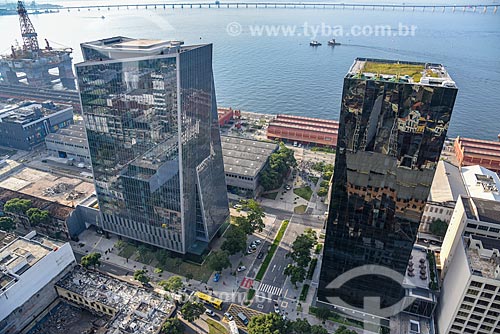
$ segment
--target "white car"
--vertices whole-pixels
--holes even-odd
[[[280,314],[280,310],[278,305],[276,302],[274,306],[274,311],[276,314]]]
[[[205,314],[210,315],[208,316],[214,317],[216,316],[215,312],[211,311],[213,310],[207,309],[206,308]]]
[[[233,321],[234,319],[232,315],[230,313],[226,312],[225,314],[224,312],[224,315],[227,319],[229,321]]]
[[[239,266],[237,269],[238,272],[241,272],[247,269],[246,266]]]

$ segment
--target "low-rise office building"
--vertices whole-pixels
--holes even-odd
[[[485,199],[489,200],[500,201],[500,178],[495,172],[479,165],[473,165],[475,166],[462,167],[461,171],[463,180],[467,191],[467,194],[472,197]]]
[[[440,300],[437,312],[437,321],[439,332],[449,334],[478,333],[500,333],[500,240],[477,236],[464,237],[456,232],[457,246],[442,285]]]
[[[91,164],[89,148],[84,125],[80,124],[73,124],[54,133],[48,134],[45,140],[47,151],[52,156],[71,160],[75,163],[83,163],[87,165]]]
[[[23,237],[17,238],[0,249],[0,333],[9,334],[17,334],[32,321],[58,297],[53,285],[74,267],[76,261],[73,252],[69,243],[60,243],[38,236],[34,231]]]
[[[266,165],[271,154],[278,149],[278,144],[271,142],[267,142],[238,137],[226,136],[221,136],[221,140],[225,174],[226,178],[226,182],[229,192],[248,197],[254,197],[258,195],[259,191],[259,175]]]
[[[456,206],[442,245],[440,257],[442,272],[442,277],[446,276],[448,269],[461,240],[457,235],[466,237],[473,236],[484,237],[492,239],[500,240],[500,202],[464,196],[460,196]]]
[[[440,220],[449,223],[451,219],[456,202],[460,195],[466,195],[467,193],[459,168],[445,161],[439,161],[436,170],[427,202],[424,209],[419,230],[422,232],[428,232],[433,221]]]
[[[9,105],[0,110],[0,145],[14,148],[22,150],[30,150],[31,148],[44,142],[46,136],[50,133],[52,133],[73,123],[73,109],[72,105],[56,104],[50,101],[40,103],[28,102],[18,105]]]
[[[153,291],[142,288],[95,271],[90,271],[78,266],[54,285],[58,295],[63,300],[68,301],[81,307],[101,315],[107,316],[108,321],[98,332],[102,334],[129,333],[135,333],[139,334],[148,333],[157,334],[163,324],[172,314],[175,309],[175,304]]]

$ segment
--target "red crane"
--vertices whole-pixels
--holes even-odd
[[[28,51],[39,52],[39,46],[36,32],[34,27],[28,16],[28,14],[24,5],[23,1],[18,1],[17,7],[17,11],[19,16],[20,25],[22,38],[23,38],[24,49]]]

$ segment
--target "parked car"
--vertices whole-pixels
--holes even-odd
[[[218,282],[220,279],[220,273],[215,273],[213,281],[216,282]]]
[[[248,318],[241,312],[237,314],[238,318],[242,321],[245,326],[247,326],[249,322]]]
[[[233,317],[230,313],[226,312],[225,314],[224,312],[224,315],[227,319],[229,321],[233,321],[234,318]]]
[[[257,239],[253,241],[251,245],[256,245],[257,246],[261,244],[262,243],[260,239]]]
[[[257,257],[258,259],[262,259],[264,255],[265,254],[261,251],[260,251]]]
[[[280,311],[279,306],[276,302],[274,305],[274,311],[276,314],[280,314]]]
[[[210,315],[208,316],[214,317],[216,316],[215,312],[214,312],[211,310],[210,309],[206,309],[205,312],[205,314]]]
[[[237,269],[238,272],[241,272],[247,269],[246,266],[239,266]]]

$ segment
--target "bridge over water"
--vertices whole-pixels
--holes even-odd
[[[331,9],[340,10],[344,9],[359,10],[375,10],[386,11],[386,10],[441,12],[461,13],[465,12],[472,13],[492,13],[496,14],[498,8],[498,4],[493,4],[451,5],[421,5],[399,4],[375,4],[351,3],[315,2],[217,2],[193,2],[158,3],[97,5],[77,6],[66,6],[61,9],[71,11],[111,10],[154,9],[196,8],[280,8],[313,9]]]

